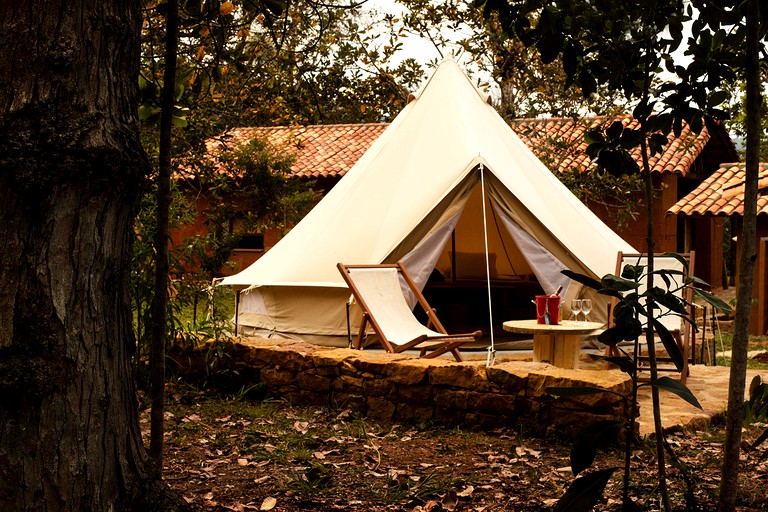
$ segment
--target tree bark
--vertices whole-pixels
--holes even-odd
[[[739,241],[741,245],[739,287],[737,291],[737,302],[730,373],[728,404],[726,419],[726,437],[723,450],[723,464],[718,509],[723,512],[735,510],[740,462],[741,433],[743,418],[743,406],[746,378],[750,315],[752,306],[754,272],[756,263],[756,228],[759,154],[761,87],[759,71],[759,0],[749,0],[746,25],[746,74],[747,134],[743,226]]]
[[[142,444],[130,360],[133,344],[128,286],[133,220],[147,164],[139,139],[137,117],[140,3],[131,0],[73,1],[28,0],[0,3],[0,74],[5,80],[0,92],[0,232],[0,477],[0,510],[92,511],[109,510],[174,510],[178,503],[159,480]]]

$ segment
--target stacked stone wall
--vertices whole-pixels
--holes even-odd
[[[628,377],[616,371],[586,370],[565,370],[547,364],[522,361],[503,362],[487,368],[484,361],[457,362],[447,359],[420,359],[412,355],[392,354],[325,347],[287,340],[243,338],[228,349],[229,355],[218,362],[227,361],[229,375],[239,379],[238,385],[244,388],[256,385],[264,386],[273,394],[294,403],[345,408],[379,420],[407,423],[435,423],[487,429],[515,426],[538,431],[552,428],[570,436],[589,422],[607,419],[626,419],[629,413],[629,402],[616,395],[629,396],[631,386]],[[554,398],[545,391],[549,387],[599,387],[613,391],[570,398]],[[187,363],[186,370],[202,365],[199,357],[176,358]]]

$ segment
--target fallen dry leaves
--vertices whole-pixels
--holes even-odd
[[[170,395],[166,418],[166,449],[164,477],[195,510],[203,512],[268,510],[373,511],[529,511],[550,509],[574,478],[570,470],[569,442],[553,436],[524,435],[512,428],[491,432],[471,432],[454,428],[382,424],[356,417],[353,411],[295,407],[281,401],[228,399],[214,392],[177,385]],[[696,500],[703,511],[713,507],[719,481],[720,431],[714,428],[708,432],[672,434],[668,439],[682,466],[689,471],[694,482]],[[632,492],[637,500],[646,500],[651,510],[656,507],[653,491],[656,487],[654,449],[650,444],[632,452]],[[745,495],[748,499],[740,511],[763,510],[768,508],[767,461],[759,461],[754,453],[744,453]],[[611,481],[600,510],[620,510],[621,475],[618,471]],[[684,485],[679,468],[669,467],[674,504],[681,510],[685,508]],[[600,452],[595,468],[623,465],[620,451]]]

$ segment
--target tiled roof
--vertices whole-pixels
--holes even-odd
[[[740,163],[725,164],[704,181],[693,191],[680,200],[667,211],[671,214],[679,214],[691,216],[698,215],[743,215],[744,184],[745,178],[745,163]],[[768,215],[768,163],[759,163],[757,215]]]
[[[220,151],[233,148],[248,141],[257,134],[279,149],[294,152],[297,157],[293,169],[293,176],[310,178],[343,176],[387,127],[388,123],[262,127],[246,127],[232,129],[206,142],[208,152],[213,155]],[[553,170],[587,169],[593,165],[590,158],[586,153],[587,144],[584,140],[584,133],[601,124],[608,124],[619,119],[625,126],[636,127],[638,122],[629,117],[590,117],[581,119],[567,118],[544,118],[515,120],[510,125],[530,149]],[[694,133],[685,124],[681,134],[678,138],[672,137],[662,153],[651,157],[650,164],[653,172],[688,175],[694,162],[711,138],[706,126],[699,135]],[[641,163],[640,151],[637,147],[632,153],[637,163]]]
[[[293,176],[310,178],[343,176],[365,152],[389,124],[381,123],[361,124],[315,125],[305,126],[252,127],[235,128],[206,142],[208,152],[213,154],[248,142],[255,136],[261,137],[274,147],[294,153],[297,157],[292,169]]]
[[[576,169],[585,170],[594,165],[586,152],[588,145],[584,138],[585,133],[601,125],[607,126],[618,120],[626,127],[635,129],[639,128],[639,122],[628,116],[622,117],[591,117],[579,119],[569,118],[541,118],[513,120],[511,125],[517,134],[535,154],[552,168],[561,171]],[[676,173],[685,176],[689,173],[694,162],[710,139],[710,134],[705,126],[699,134],[694,133],[685,123],[679,137],[669,136],[670,140],[661,153],[650,157],[649,164],[652,172],[667,173]],[[635,147],[631,153],[638,165],[642,166],[640,147]]]

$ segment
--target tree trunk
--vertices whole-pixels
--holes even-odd
[[[740,271],[730,373],[728,404],[726,420],[726,437],[723,450],[723,464],[718,509],[723,512],[735,510],[738,484],[743,406],[746,378],[750,315],[752,305],[754,272],[756,263],[756,229],[759,152],[761,89],[759,70],[759,0],[748,0],[746,47],[747,52],[746,69],[747,138],[743,222],[742,233],[739,239],[741,246]]]
[[[161,109],[158,174],[157,178],[155,235],[153,243],[155,250],[155,276],[152,306],[152,335],[150,369],[151,427],[149,452],[158,467],[162,467],[163,455],[166,351],[168,324],[169,249],[169,214],[171,199],[171,172],[172,124],[175,101],[175,92],[179,23],[178,0],[167,0],[165,65],[161,101]]]
[[[137,103],[140,2],[122,0],[98,2],[29,0],[0,2],[0,76],[5,77],[0,93],[0,236],[0,482],[0,510],[172,510],[177,506],[158,479],[142,443],[129,361],[133,349],[128,283],[133,221],[140,185],[148,166],[138,138]]]

